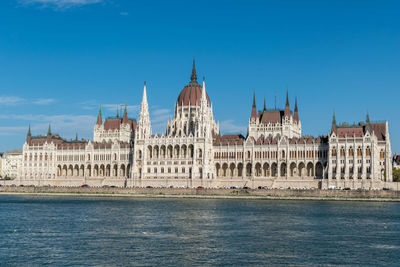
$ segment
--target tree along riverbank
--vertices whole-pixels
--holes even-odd
[[[315,200],[332,200],[391,201],[400,201],[400,191],[384,190],[373,190],[369,191],[351,190],[289,190],[271,189],[267,190],[261,189],[210,189],[156,188],[107,188],[91,187],[87,188],[77,187],[12,187],[4,186],[0,188],[0,194],[24,194],[47,195],[66,195],[89,196],[107,196],[130,197],[143,197],[188,198],[234,198],[265,199],[282,199]]]

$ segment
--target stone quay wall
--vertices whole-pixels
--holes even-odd
[[[1,186],[0,193],[6,194],[8,193],[15,194],[19,193],[38,194],[51,194],[66,195],[70,194],[79,195],[121,196],[140,197],[164,197],[223,198],[260,198],[283,199],[297,199],[340,200],[379,200],[400,201],[400,191],[386,190],[321,190],[317,189],[313,190],[289,190],[271,189],[267,190],[261,189],[210,189],[156,188],[115,188],[91,187],[87,188],[77,187],[19,187]]]

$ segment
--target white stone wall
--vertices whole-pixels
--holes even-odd
[[[97,123],[94,127],[94,131],[93,140],[95,142],[112,142],[117,141],[126,142],[130,143],[133,139],[132,131],[129,124],[121,124],[120,129],[112,129],[106,130],[105,131],[103,123],[102,125],[97,125]]]
[[[3,178],[7,177],[12,178],[16,178],[21,167],[22,161],[22,152],[18,151],[19,152],[6,152],[2,155],[1,160],[1,175]]]
[[[207,102],[204,81],[200,106],[175,106],[174,118],[167,125],[166,135],[153,136],[148,108],[146,86],[144,86],[140,113],[136,131],[133,132],[128,124],[123,124],[120,130],[104,131],[104,125],[94,125],[94,142],[85,143],[83,148],[82,143],[64,142],[60,149],[50,138],[41,146],[24,144],[19,179],[20,184],[72,186],[87,184],[99,186],[104,185],[147,187],[198,187],[252,187],[267,186],[273,188],[329,188],[329,186],[357,188],[381,188],[392,179],[392,167],[390,141],[386,122],[386,141],[381,141],[372,133],[367,132],[362,138],[339,138],[333,133],[329,136],[328,143],[324,140],[305,137],[301,141],[292,137],[301,138],[301,122],[294,121],[292,117],[285,117],[282,123],[263,125],[251,118],[249,122],[248,137],[240,144],[213,143],[214,137],[219,135],[219,126],[214,120],[212,106]],[[266,137],[271,136],[277,139],[257,145],[256,140],[262,136]]]
[[[378,141],[377,137],[372,133],[367,132],[363,137],[352,137],[338,138],[333,132],[329,138],[329,159],[328,176],[330,180],[371,180],[392,182],[392,167],[391,158],[390,139],[385,139],[388,141]],[[333,154],[336,149],[336,155]]]
[[[269,123],[265,124],[254,118],[250,118],[249,121],[248,132],[248,136],[255,138],[256,140],[262,137],[267,137],[271,136],[273,138],[278,137],[278,138],[286,136],[286,137],[291,138],[295,137],[300,139],[301,135],[301,123],[299,120],[298,122],[294,121],[292,116],[288,117],[284,117],[282,122],[274,123]]]

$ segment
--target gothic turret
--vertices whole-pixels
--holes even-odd
[[[207,97],[206,95],[205,82],[203,78],[203,80],[202,91],[200,105],[200,119],[199,132],[197,133],[199,137],[204,137],[208,136],[210,128],[209,125],[212,119],[208,117],[209,113]]]
[[[47,135],[48,137],[52,135],[51,128],[50,124],[49,123]]]
[[[252,107],[251,118],[256,118],[257,116],[256,100],[255,99],[255,91],[253,91],[253,102]]]
[[[299,121],[298,108],[297,101],[297,97],[295,97],[295,102],[294,117],[294,121],[298,122]]]
[[[96,124],[98,125],[102,125],[102,116],[101,109],[101,105],[99,105],[99,109],[97,119],[97,123]]]
[[[366,119],[366,123],[369,124],[370,123],[370,119],[368,110],[367,109]]]
[[[144,82],[143,96],[142,99],[141,108],[139,116],[138,131],[137,130],[138,135],[137,137],[141,139],[150,137],[152,135],[150,122],[148,109],[147,94],[146,86],[146,82]]]
[[[128,123],[127,109],[127,105],[125,103],[125,106],[123,116],[122,123],[124,124]]]
[[[335,114],[335,112],[333,112],[332,124],[331,129],[331,133],[336,132],[337,128],[337,124]]]
[[[266,111],[266,100],[264,96],[264,104],[263,111]]]
[[[26,140],[26,142],[29,143],[31,139],[31,129],[29,124]]]
[[[286,98],[285,111],[284,113],[285,117],[289,117],[291,116],[289,102],[288,91],[287,89]]]

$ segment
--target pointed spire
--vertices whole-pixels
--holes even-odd
[[[142,105],[145,104],[147,105],[147,90],[146,81],[144,81],[143,95],[142,98]]]
[[[195,66],[195,59],[193,56],[193,65],[191,77],[191,82],[197,81],[197,76]]]
[[[51,136],[52,135],[51,131],[51,127],[49,123],[48,129],[47,136]]]
[[[127,109],[127,105],[125,102],[125,106],[124,110],[122,123],[128,123]]]
[[[333,112],[332,125],[331,129],[331,133],[335,133],[334,132],[336,133],[337,128],[337,124],[335,114],[335,112]]]
[[[205,101],[206,105],[207,103],[206,91],[205,86],[205,79],[203,76],[203,83],[202,88],[201,101]]]
[[[141,104],[141,109],[139,114],[139,118],[138,129],[139,129],[138,134],[138,138],[147,138],[151,136],[151,126],[149,116],[148,108],[147,95],[146,82],[144,82],[143,95],[142,101]]]
[[[368,110],[367,109],[366,122],[368,125],[370,123],[370,119]]]
[[[101,109],[101,105],[99,105],[99,109],[97,119],[97,123],[96,124],[98,125],[102,125],[102,116]]]
[[[75,141],[78,141],[78,134],[76,133]]]
[[[288,94],[288,90],[287,88],[286,97],[286,102],[285,106],[289,106],[289,99]]]
[[[299,120],[298,109],[297,100],[297,96],[295,97],[295,101],[294,116],[294,120],[298,122]]]
[[[333,112],[332,125],[336,125],[335,126],[337,125],[335,114],[335,112]]]
[[[289,99],[288,94],[288,90],[287,88],[286,97],[285,111],[284,114],[285,116],[290,117],[291,113],[290,112]]]
[[[27,133],[26,142],[29,143],[31,139],[31,129],[29,124],[28,132]]]
[[[253,102],[252,107],[251,118],[256,118],[257,116],[256,102],[255,97],[255,89],[253,92]]]
[[[119,118],[119,111],[118,106],[117,104],[116,113],[116,118]]]
[[[263,111],[266,111],[266,98],[264,96],[264,106]]]

